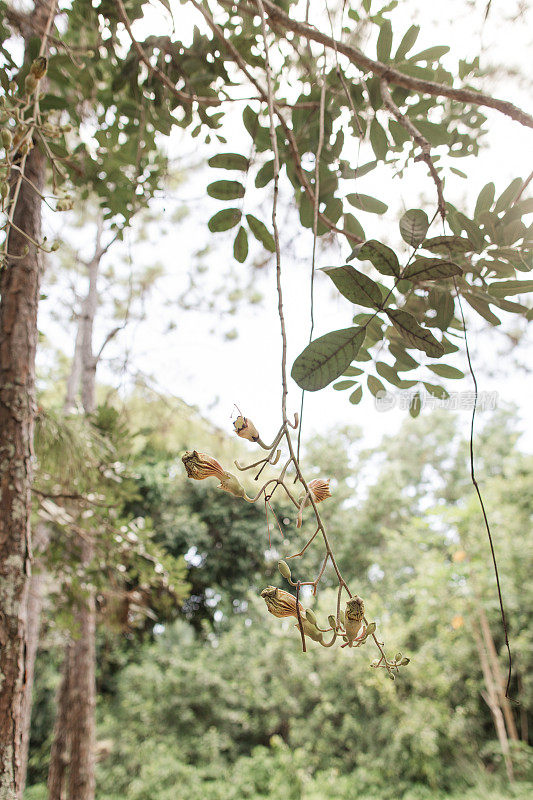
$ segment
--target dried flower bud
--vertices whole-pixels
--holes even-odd
[[[53,242],[50,248],[51,253],[52,252],[56,252],[59,249],[61,244],[60,242],[56,240],[56,241]]]
[[[395,655],[395,659],[393,659],[397,662],[401,661],[403,654],[400,652],[399,652]]]
[[[328,617],[328,621],[330,625],[333,629],[336,629],[336,619],[334,615],[329,615]]]
[[[182,456],[182,461],[185,467],[188,477],[197,480],[202,480],[212,476],[218,477],[222,481],[226,478],[227,474],[217,460],[210,456],[194,450],[188,451]]]
[[[41,79],[46,74],[47,68],[47,61],[46,57],[40,56],[34,60],[30,68],[30,73],[37,81]]]
[[[316,504],[331,496],[329,485],[329,480],[317,479],[313,479],[308,484],[309,492]],[[305,490],[298,498],[300,505],[297,521],[297,528],[301,527],[302,523],[303,509],[310,504],[310,496]]]
[[[217,488],[221,489],[237,497],[245,497],[245,489],[240,483],[238,479],[234,474],[227,472],[226,471],[224,476],[221,480],[221,482]]]
[[[400,662],[400,666],[404,666],[410,663],[410,659],[407,657],[403,657]]]
[[[278,569],[280,573],[285,579],[290,580],[291,580],[291,571],[289,565],[284,561],[282,560],[278,562]]]
[[[359,632],[363,624],[364,610],[364,603],[362,599],[356,595],[346,602],[345,619],[344,625],[348,644],[351,648],[358,637]]]
[[[0,135],[3,147],[7,150],[11,148],[13,138],[11,133],[7,128],[3,128]]]
[[[291,616],[297,617],[297,602],[295,596],[285,591],[272,586],[268,586],[261,592],[261,596],[265,601],[269,612],[275,616],[281,618]],[[305,613],[303,606],[298,602],[300,613],[302,617]]]
[[[30,73],[26,76],[24,84],[26,94],[29,95],[33,94],[38,85],[38,81],[33,74]]]
[[[317,628],[315,623],[312,622],[307,618],[303,616],[301,618],[303,633],[314,641],[319,642],[323,642],[323,637],[321,632]],[[294,626],[299,630],[299,624],[298,623]]]
[[[305,615],[307,620],[313,625],[317,626],[317,621],[314,612],[310,609],[306,609]]]
[[[236,418],[233,424],[237,435],[250,441],[257,442],[260,437],[259,433],[251,420],[241,415]]]

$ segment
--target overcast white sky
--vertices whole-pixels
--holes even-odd
[[[259,306],[243,305],[234,319],[217,320],[213,315],[182,310],[175,302],[187,287],[187,275],[196,263],[194,254],[198,247],[210,240],[212,251],[206,262],[209,267],[204,279],[207,293],[211,292],[228,269],[232,269],[235,288],[250,281],[250,268],[246,265],[232,267],[232,244],[235,231],[211,236],[206,227],[207,218],[222,206],[205,195],[206,184],[222,176],[207,168],[196,171],[187,184],[179,187],[172,198],[154,204],[169,232],[163,236],[154,231],[157,238],[135,248],[134,259],[146,264],[155,259],[164,263],[166,274],[148,302],[146,322],[118,336],[112,355],[118,356],[128,347],[131,368],[149,374],[159,389],[197,406],[218,425],[231,431],[230,415],[235,402],[268,438],[279,425],[280,375],[280,339],[273,265],[257,272],[257,286],[265,298]],[[418,49],[435,44],[453,45],[447,62],[451,69],[457,57],[471,59],[480,52],[482,65],[502,62],[528,72],[531,61],[531,8],[525,19],[514,25],[501,19],[510,17],[519,3],[493,2],[486,25],[482,26],[486,2],[470,3],[458,0],[435,4],[411,0],[401,2],[393,17],[401,35],[414,22],[422,26]],[[489,144],[477,159],[459,159],[454,164],[469,174],[468,182],[452,175],[447,179],[446,196],[454,203],[466,198],[470,210],[482,185],[493,179],[499,194],[514,176],[526,176],[533,169],[533,131],[489,110]],[[509,355],[509,340],[502,332],[480,333],[482,326],[472,319],[470,343],[481,392],[498,392],[499,403],[515,402],[520,406],[523,430],[531,413],[532,373],[516,367],[515,358]],[[312,235],[302,234],[293,240],[294,223],[282,225],[284,299],[289,343],[288,369],[309,338],[309,275]],[[348,403],[349,392],[336,392],[330,388],[306,396],[304,438],[335,423],[363,425],[368,444],[376,444],[384,431],[394,432],[407,412],[396,409],[380,414],[368,392],[358,407]],[[386,237],[393,244],[400,242],[395,220],[398,211],[420,206],[421,194],[433,206],[434,188],[423,165],[416,165],[403,178],[392,180],[387,170],[377,170],[358,182],[358,190],[387,200],[390,210],[382,218],[362,213],[361,219],[368,236]],[[315,299],[315,336],[350,325],[354,307],[333,292],[328,278],[318,274]],[[486,87],[532,112],[533,102],[528,90],[510,77]],[[179,132],[168,141],[169,153],[178,159],[184,148],[198,160],[216,153],[218,148],[192,144]],[[319,254],[317,267],[343,263],[349,248],[342,242],[326,255]],[[55,301],[53,291],[41,309],[41,327],[57,340],[58,330],[48,314]],[[236,122],[227,150],[247,152],[248,142]],[[189,201],[190,213],[184,224],[167,225],[180,200]],[[181,32],[196,18],[189,8],[173,3]],[[300,391],[290,379],[289,410],[299,409]],[[531,334],[515,356],[525,363],[531,353]],[[449,390],[470,391],[470,380],[447,382]],[[462,351],[446,361],[466,371],[465,355]],[[239,337],[228,342],[222,334],[236,327]],[[141,37],[145,26],[153,26],[153,19],[137,25]],[[269,221],[268,201],[263,207],[263,219]],[[101,319],[99,329],[103,335],[109,325]],[[64,351],[72,353],[73,343],[65,341]],[[528,447],[533,449],[533,435],[527,434]],[[362,153],[361,164],[373,157]],[[470,411],[461,411],[466,424]],[[505,321],[502,328],[516,325]]]

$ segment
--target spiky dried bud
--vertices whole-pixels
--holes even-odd
[[[285,579],[290,580],[291,580],[291,571],[289,566],[285,561],[281,560],[278,563],[278,569],[280,573]]]
[[[265,601],[269,612],[279,618],[291,616],[297,617],[297,602],[295,596],[285,591],[273,586],[268,586],[261,592],[261,596]],[[301,617],[306,613],[303,606],[298,602]]]
[[[182,461],[185,467],[188,477],[197,480],[203,480],[212,476],[218,477],[222,481],[226,478],[227,474],[217,460],[206,454],[195,451],[187,451],[182,457]]]
[[[41,79],[46,74],[47,68],[47,57],[41,56],[34,60],[30,68],[30,73],[37,81]]]
[[[260,437],[259,433],[251,420],[241,415],[236,418],[233,424],[237,435],[250,441],[257,442]]]
[[[221,489],[237,497],[245,497],[245,489],[240,483],[238,479],[234,474],[225,471],[225,476],[221,480],[221,482],[217,488]]]

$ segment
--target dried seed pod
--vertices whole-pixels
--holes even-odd
[[[331,627],[335,630],[336,628],[336,619],[334,615],[329,615],[328,617],[328,621]]]
[[[400,666],[404,666],[410,663],[410,658],[406,657],[403,657],[400,662]]]
[[[241,415],[239,415],[233,423],[237,435],[250,441],[257,442],[260,437],[259,433],[251,420]]]
[[[182,457],[182,461],[185,467],[188,477],[197,480],[203,480],[212,476],[218,477],[222,481],[226,478],[227,474],[218,461],[209,455],[194,451],[187,451]]]
[[[344,625],[348,644],[351,648],[356,640],[363,624],[364,610],[365,612],[363,599],[356,595],[347,601],[345,611],[345,620]]]
[[[309,493],[304,490],[298,498],[300,506],[297,521],[297,527],[300,528],[302,524],[303,514],[303,509],[311,503],[310,496],[311,495],[315,503],[321,502],[331,496],[331,493],[329,485],[329,480],[317,479],[313,479],[308,484]]]
[[[289,566],[285,561],[281,560],[278,563],[278,569],[281,575],[286,579],[290,581],[291,579],[291,571]]]
[[[291,616],[297,617],[297,602],[295,596],[285,591],[273,586],[268,586],[261,592],[261,596],[265,601],[269,612],[279,618]],[[298,602],[301,617],[303,617],[305,613],[303,606]]]

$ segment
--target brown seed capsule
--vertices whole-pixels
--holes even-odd
[[[218,477],[222,481],[226,478],[227,474],[217,460],[210,456],[194,450],[192,451],[187,451],[181,458],[187,472],[187,476],[195,480],[203,480],[212,476]]]
[[[291,616],[297,617],[297,602],[295,596],[285,591],[273,586],[268,586],[261,592],[261,596],[265,601],[269,612],[279,618]],[[306,613],[303,606],[298,602],[301,617]]]
[[[308,484],[309,492],[316,504],[331,496],[329,485],[329,480],[317,479],[313,479]],[[303,514],[303,509],[310,504],[311,501],[308,493],[304,491],[300,495],[299,500],[300,506],[297,521],[297,527],[300,528],[302,524]]]
[[[364,610],[364,602],[360,597],[356,596],[347,601],[345,611],[345,620],[344,624],[348,645],[352,647],[357,638],[363,624]]]
[[[250,441],[257,442],[260,437],[259,433],[251,420],[241,415],[236,418],[233,424],[237,435]]]

